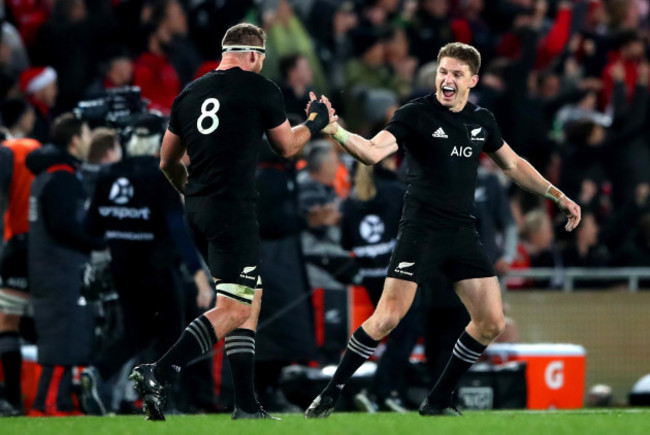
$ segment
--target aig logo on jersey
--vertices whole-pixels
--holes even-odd
[[[483,127],[479,125],[469,125],[465,125],[467,131],[468,137],[472,142],[477,143],[485,143],[487,136],[487,130]]]
[[[110,200],[117,204],[124,204],[128,203],[134,194],[134,190],[128,179],[123,177],[120,177],[115,181],[111,187],[109,195],[109,200]]]
[[[473,153],[473,149],[469,146],[465,147],[461,146],[454,146],[452,150],[450,155],[452,156],[463,157],[471,157]]]

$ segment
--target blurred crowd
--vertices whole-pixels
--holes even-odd
[[[186,83],[219,65],[221,36],[229,26],[243,20],[260,24],[268,32],[267,57],[263,74],[282,86],[288,115],[300,122],[309,90],[328,95],[351,130],[367,136],[382,128],[398,105],[434,90],[435,62],[438,48],[450,41],[468,42],[479,49],[484,60],[478,87],[471,93],[474,102],[493,111],[509,144],[584,208],[585,224],[569,237],[556,229],[555,215],[538,200],[513,188],[509,198],[521,242],[509,265],[516,267],[543,266],[640,266],[649,264],[650,217],[646,215],[648,183],[650,179],[650,152],[646,137],[648,68],[649,2],[642,0],[580,1],[526,0],[246,0],[210,2],[186,2],[174,0],[110,1],[59,0],[26,2],[10,1],[3,3],[0,54],[0,112],[5,132],[12,137],[31,137],[47,143],[49,124],[53,117],[112,88],[128,85],[139,86],[151,109],[168,115],[173,99]],[[341,166],[335,178],[337,198],[344,200],[353,184],[355,167],[336,149]],[[538,210],[546,210],[549,224]]]
[[[513,268],[550,267],[650,266],[650,140],[648,88],[650,77],[650,0],[239,0],[204,1],[162,0],[7,0],[0,8],[0,118],[5,139],[32,138],[44,145],[52,142],[51,123],[57,116],[124,86],[138,86],[149,110],[164,118],[169,114],[173,100],[187,83],[219,65],[222,36],[231,25],[244,21],[262,25],[268,36],[263,74],[281,86],[290,122],[301,123],[310,90],[328,96],[348,129],[368,137],[382,129],[399,106],[413,98],[435,92],[436,57],[440,47],[455,40],[475,45],[483,55],[479,82],[469,98],[494,113],[507,143],[582,207],[584,220],[573,234],[562,231],[563,219],[549,203],[508,184],[488,157],[482,160],[475,197],[478,230],[499,275]],[[311,141],[298,161],[282,159],[265,146],[261,151],[258,181],[263,280],[266,288],[258,338],[260,390],[275,394],[279,371],[289,363],[315,360],[317,346],[328,347],[318,317],[325,303],[311,294],[314,289],[342,290],[349,285],[365,285],[372,301],[377,299],[394,244],[408,169],[400,152],[372,168],[359,167],[335,142],[324,136]],[[119,161],[127,149],[124,136],[109,123],[94,130],[82,176],[91,181],[102,166]],[[509,288],[562,288],[561,275],[544,282],[509,278]],[[448,295],[422,302],[427,307],[461,306]],[[594,280],[577,284],[589,288],[609,285]],[[92,198],[93,183],[84,183],[86,199]],[[346,345],[337,343],[335,355]]]

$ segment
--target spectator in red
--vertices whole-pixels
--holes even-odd
[[[492,35],[487,23],[482,16],[484,8],[484,0],[460,0],[458,3],[458,17],[452,21],[451,25],[454,35],[455,40],[476,46],[485,58],[490,58],[493,52],[492,42]]]
[[[31,137],[43,143],[47,142],[49,138],[49,127],[51,120],[51,110],[54,106],[56,102],[58,93],[57,72],[51,67],[45,66],[28,68],[20,75],[20,88],[26,98],[34,108],[36,113],[36,119]]]
[[[53,2],[46,0],[7,0],[6,5],[14,19],[17,28],[24,43],[28,48],[34,42],[40,28],[49,18]]]
[[[613,71],[619,62],[623,64],[627,99],[631,101],[637,81],[639,73],[638,68],[640,63],[645,60],[645,46],[643,40],[638,32],[632,29],[627,29],[620,32],[614,38],[616,49],[612,51],[608,54],[608,62],[604,69],[601,76],[603,84],[601,99],[601,107],[606,107],[611,103],[615,79]]]
[[[542,70],[548,67],[554,59],[558,57],[564,50],[569,40],[573,13],[571,3],[563,1],[557,4],[557,11],[551,28],[541,39],[538,44],[535,65],[535,70]],[[547,0],[537,0],[534,4],[532,10],[524,10],[515,18],[514,25],[515,29],[527,27],[531,27],[536,30],[541,29],[548,7]],[[504,35],[497,50],[498,54],[510,58],[518,58],[522,49],[522,43],[516,30]]]
[[[220,61],[213,60],[209,60],[202,63],[194,74],[193,79],[194,80],[213,70],[214,70],[220,65]]]
[[[203,59],[195,44],[188,36],[188,26],[187,15],[183,6],[178,0],[155,0],[151,5],[151,16],[149,22],[158,23],[170,34],[169,49],[166,54],[176,71],[183,86],[191,81],[194,73],[201,64]]]
[[[170,113],[172,104],[175,98],[181,90],[180,80],[166,53],[172,38],[171,32],[160,24],[150,23],[145,25],[144,34],[146,49],[138,58],[135,63],[133,84],[140,87],[142,96],[150,100],[149,110],[159,110],[167,117]]]

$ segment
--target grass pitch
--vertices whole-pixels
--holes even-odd
[[[170,416],[166,422],[148,422],[141,416],[46,418],[10,418],[0,419],[0,433],[9,435],[85,434],[97,435],[104,434],[153,434],[157,435],[172,434],[212,434],[303,435],[321,434],[334,435],[361,434],[422,435],[426,434],[535,435],[539,434],[560,435],[602,434],[613,435],[646,435],[650,433],[650,409],[602,409],[594,410],[560,411],[514,411],[466,412],[464,418],[442,417],[421,417],[415,413],[404,414],[382,413],[372,415],[359,413],[336,413],[326,420],[306,420],[299,414],[282,415],[283,421],[231,421],[227,414],[210,415]]]

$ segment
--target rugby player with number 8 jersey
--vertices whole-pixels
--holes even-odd
[[[222,42],[223,57],[219,67],[190,83],[175,99],[161,149],[161,169],[175,188],[185,195],[185,212],[194,240],[205,259],[215,283],[217,295],[216,306],[190,323],[177,342],[155,364],[143,364],[134,369],[131,376],[144,404],[144,410],[149,420],[164,420],[165,387],[181,369],[203,354],[211,351],[218,340],[225,337],[225,351],[231,367],[235,398],[233,419],[272,418],[256,400],[253,381],[256,330],[262,292],[259,270],[260,241],[255,206],[257,196],[254,179],[262,137],[266,135],[275,151],[285,157],[294,155],[316,134],[328,124],[338,120],[328,101],[316,101],[315,95],[309,106],[307,122],[291,128],[286,116],[282,94],[278,86],[260,75],[264,60],[266,35],[262,29],[250,24],[237,24],[227,31]],[[188,168],[180,161],[187,151],[190,163]]]

